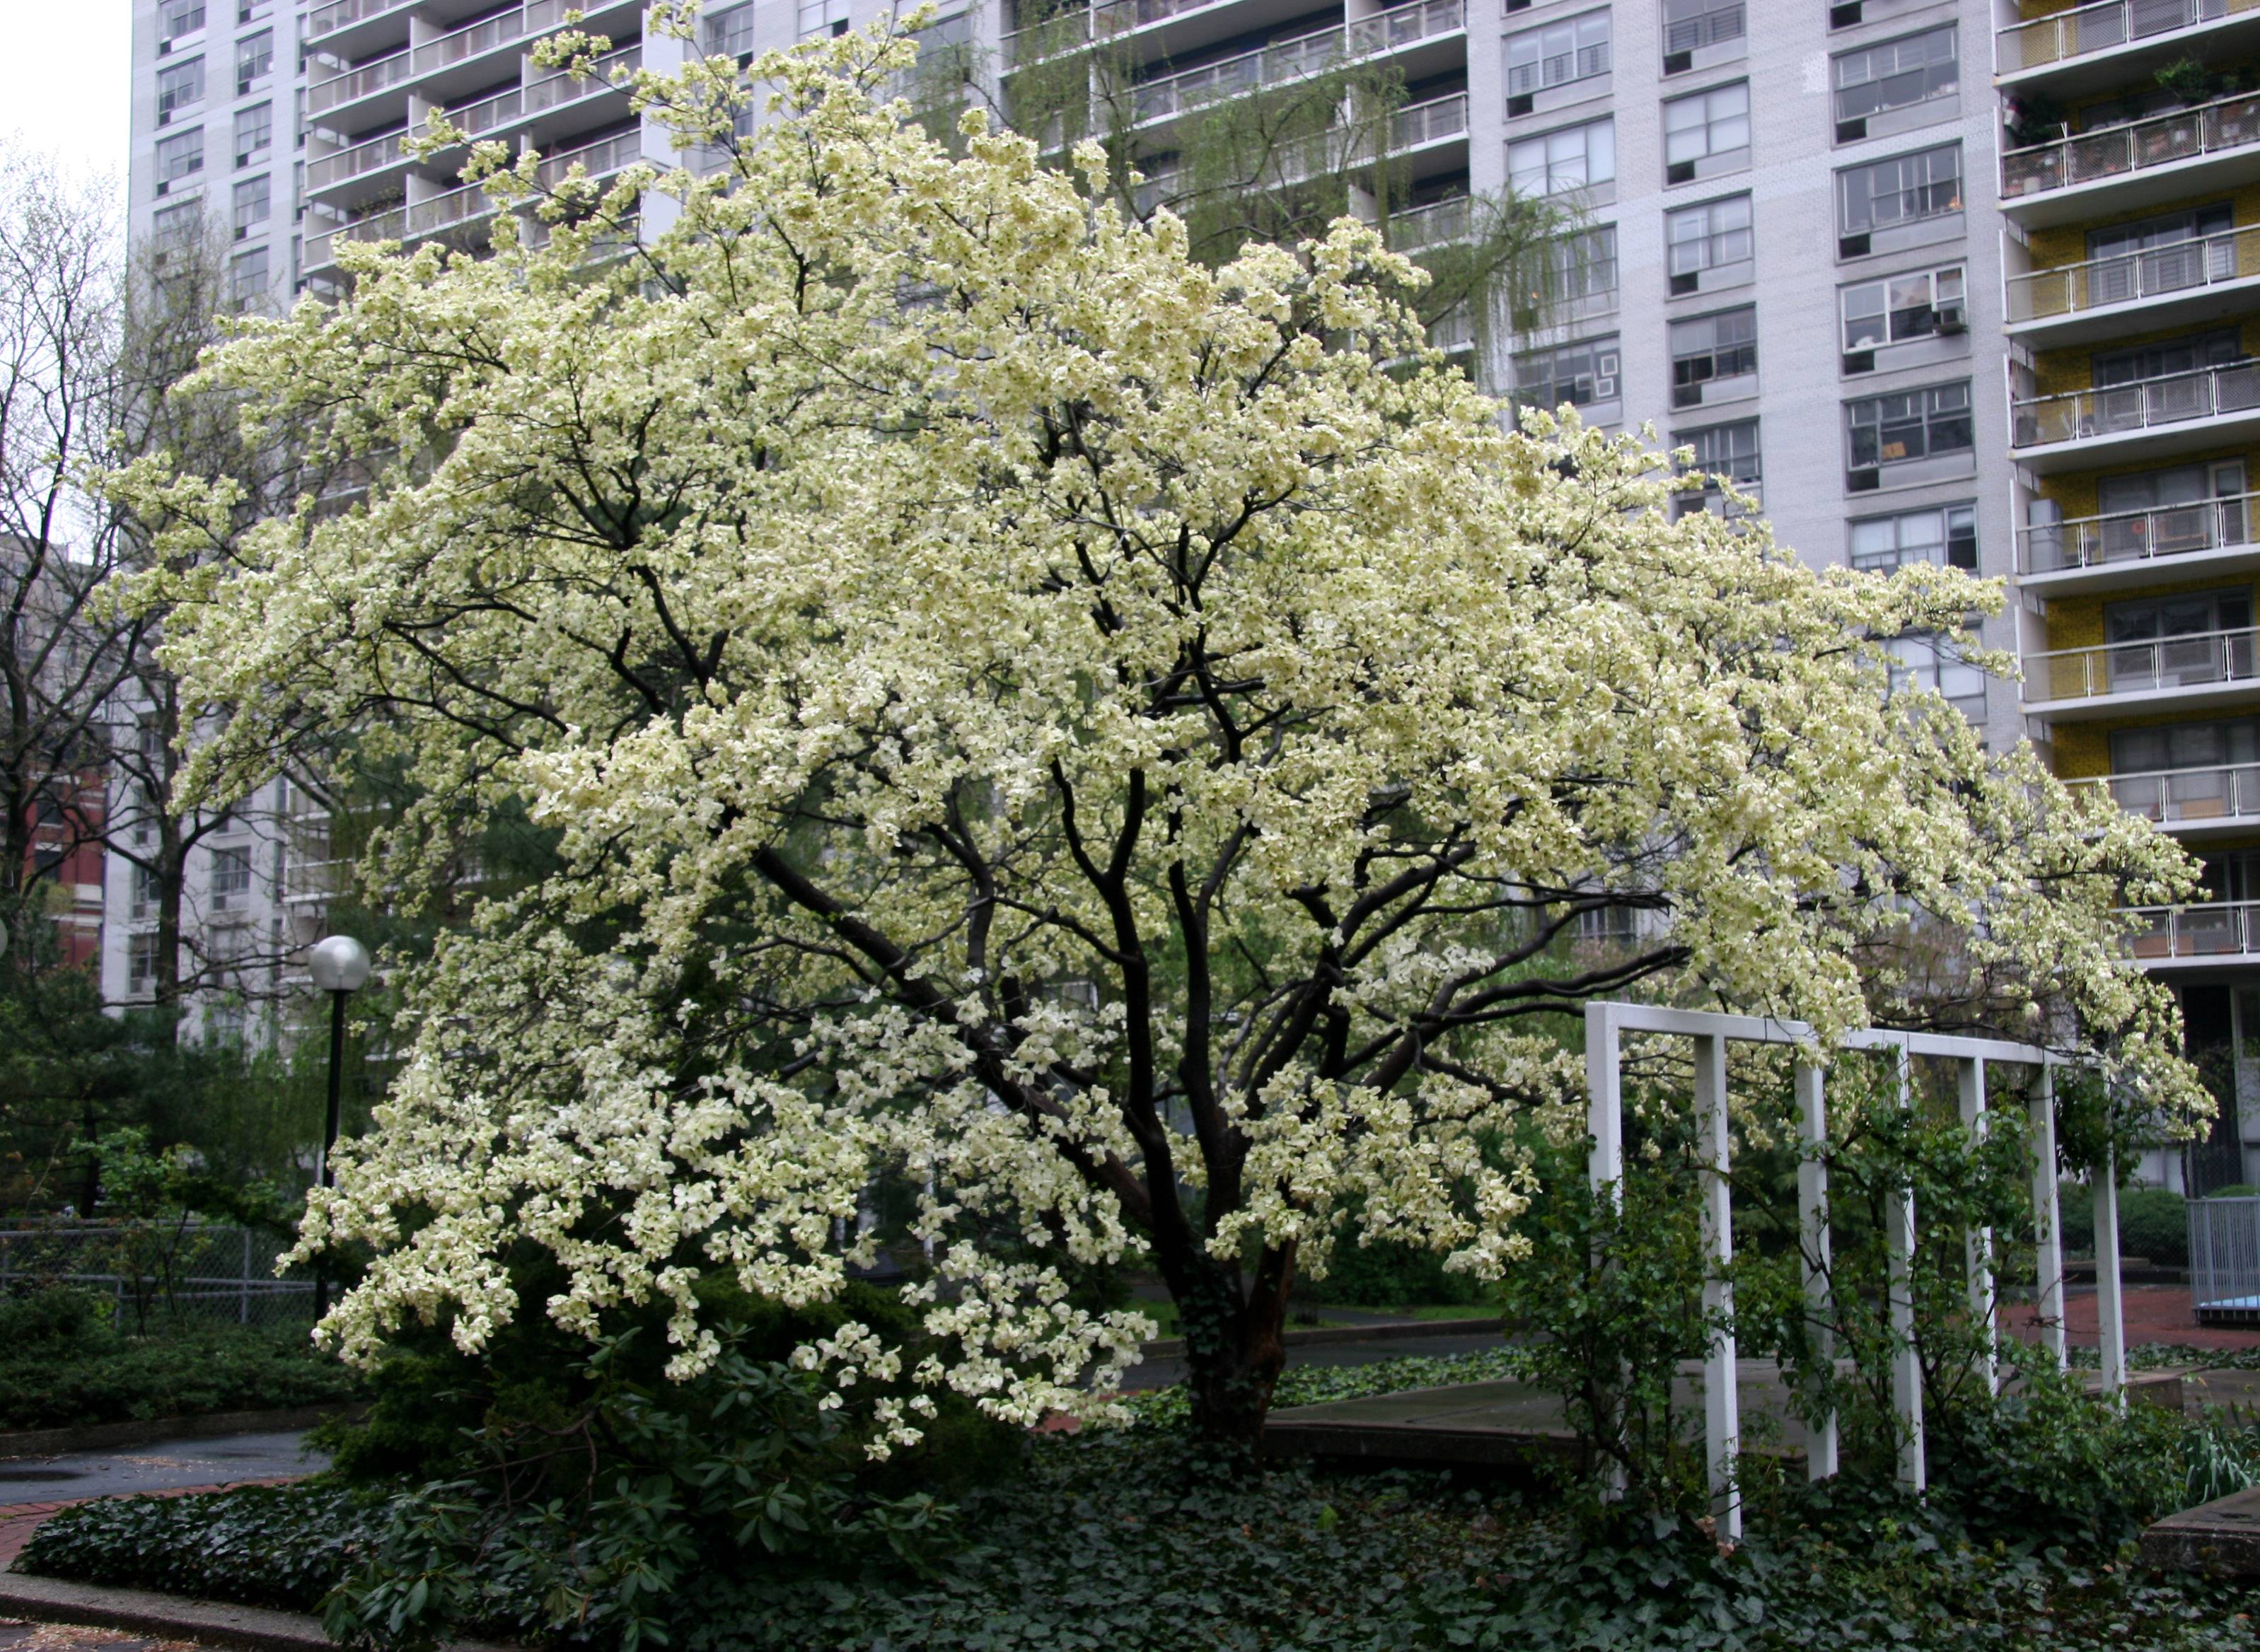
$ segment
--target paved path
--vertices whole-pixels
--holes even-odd
[[[2122,1298],[2127,1343],[2131,1347],[2149,1343],[2182,1344],[2214,1350],[2260,1349],[2260,1327],[2207,1327],[2196,1323],[2188,1285],[2123,1285]],[[2090,1286],[2070,1291],[2065,1304],[2065,1336],[2073,1345],[2094,1347],[2099,1339],[2096,1292]],[[2004,1307],[2005,1326],[2011,1333],[2030,1341],[2038,1338],[2030,1304]]]
[[[0,1618],[0,1652],[188,1652],[198,1644],[193,1641],[157,1640],[123,1631],[62,1625],[41,1624]]]
[[[18,1505],[68,1501],[305,1475],[325,1466],[326,1458],[305,1452],[302,1431],[217,1437],[0,1462],[0,1518]]]

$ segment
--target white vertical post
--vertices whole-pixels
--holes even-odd
[[[2094,1174],[2094,1219],[2097,1277],[2099,1348],[2101,1384],[2105,1397],[2115,1404],[2123,1404],[2125,1373],[2124,1328],[2115,1177],[2115,1155],[2107,1146],[2099,1169]]]
[[[1971,1226],[1965,1232],[1965,1264],[1970,1312],[1983,1340],[1981,1371],[1989,1393],[1999,1392],[1998,1321],[1993,1263],[1993,1234],[1990,1226]],[[1988,1129],[1985,1092],[1985,1064],[1983,1057],[1963,1057],[1957,1061],[1960,1115],[1975,1147],[1985,1141]]]
[[[2042,1345],[2050,1353],[2059,1371],[2066,1366],[2063,1283],[2054,1108],[2053,1062],[2043,1062],[2029,1104],[2034,1162],[2032,1187],[2036,1242],[2036,1306]]]
[[[1920,1493],[1927,1484],[1920,1361],[1914,1343],[1912,1262],[1915,1244],[1913,1194],[1910,1186],[1894,1190],[1887,1201],[1888,1285],[1889,1324],[1894,1344],[1891,1360],[1893,1405],[1900,1433],[1897,1477],[1902,1485]],[[1912,1055],[1903,1043],[1894,1052],[1897,1104],[1903,1112],[1912,1108]]]
[[[1729,1161],[1729,1115],[1727,1093],[1727,1040],[1717,1035],[1699,1035],[1693,1040],[1699,1166],[1701,1189],[1701,1232],[1706,1260],[1703,1302],[1706,1319],[1725,1325],[1707,1340],[1706,1361],[1706,1443],[1712,1496],[1720,1541],[1739,1542],[1741,1534],[1741,1509],[1737,1484],[1739,1439],[1736,1340],[1732,1329],[1733,1289],[1727,1272],[1733,1259]]]
[[[1585,1007],[1586,1064],[1589,1095],[1588,1133],[1592,1144],[1589,1151],[1589,1181],[1597,1205],[1606,1205],[1612,1212],[1622,1211],[1623,1154],[1620,1031],[1613,1003],[1591,1002]],[[1627,1486],[1625,1464],[1614,1462],[1607,1467],[1606,1496],[1620,1498]],[[1598,1424],[1611,1405],[1620,1404],[1620,1396],[1602,1396],[1595,1420]]]
[[[1803,1288],[1813,1357],[1826,1369],[1834,1355],[1830,1297],[1831,1243],[1827,1215],[1827,1169],[1823,1155],[1827,1140],[1823,1069],[1799,1062],[1794,1071],[1794,1087],[1802,1147],[1799,1172],[1799,1206]],[[1816,1481],[1834,1477],[1838,1468],[1837,1417],[1833,1407],[1808,1423],[1807,1454],[1808,1478]]]

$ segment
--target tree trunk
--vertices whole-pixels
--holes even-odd
[[[1183,1290],[1171,1279],[1185,1346],[1193,1427],[1199,1438],[1254,1456],[1260,1449],[1262,1425],[1284,1362],[1284,1329],[1294,1268],[1293,1247],[1265,1251],[1243,1294],[1239,1273],[1212,1264],[1195,1269]]]

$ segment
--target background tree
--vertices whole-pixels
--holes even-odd
[[[1361,1237],[1415,1242],[1480,1278],[1515,1262],[1534,1137],[1582,1127],[1563,1019],[1591,997],[1636,990],[1844,1026],[1926,1014],[1898,936],[1942,933],[1995,984],[1987,1014],[2103,1049],[2157,1107],[2199,1110],[2167,992],[2122,962],[2114,905],[2190,888],[2186,858],[2138,819],[2070,801],[2024,748],[1996,754],[1935,695],[1890,697],[1883,638],[1957,627],[1999,593],[1949,570],[1814,574],[1637,446],[1534,418],[1524,432],[1421,346],[1416,273],[1360,225],[1205,268],[1177,218],[1119,212],[1096,145],[1069,176],[971,115],[953,154],[876,98],[909,60],[900,43],[853,38],[760,63],[779,113],[722,173],[561,184],[538,251],[502,216],[491,259],[352,249],[353,299],[248,326],[198,383],[240,397],[254,444],[288,433],[323,462],[368,467],[365,503],[247,522],[238,481],[144,461],[117,478],[118,497],[168,528],[132,600],[170,604],[167,651],[194,702],[232,708],[186,770],[190,796],[239,796],[300,742],[365,730],[413,777],[418,801],[383,834],[403,864],[450,839],[434,822],[517,811],[552,837],[553,870],[475,902],[409,983],[410,1050],[372,1136],[309,1211],[307,1246],[366,1240],[375,1258],[330,1328],[365,1359],[405,1315],[441,1318],[468,1351],[527,1312],[590,1336],[638,1305],[668,1304],[678,1377],[714,1357],[699,1291],[710,1275],[791,1305],[833,1298],[871,1246],[846,1222],[874,1174],[923,1166],[922,1354],[850,1323],[803,1353],[841,1383],[912,1374],[1012,1420],[1100,1409],[1148,1322],[1074,1299],[1076,1270],[1142,1257],[1176,1300],[1199,1427],[1249,1443],[1279,1371],[1288,1291]],[[725,58],[639,82],[640,101],[701,148],[728,137],[749,94]],[[484,147],[476,161],[505,203],[533,198],[536,161]],[[610,259],[649,188],[679,197],[670,227]],[[886,1402],[878,1447],[917,1434],[917,1400]],[[544,57],[581,62],[598,43],[566,35]]]

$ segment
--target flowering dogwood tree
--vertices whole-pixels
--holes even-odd
[[[340,1148],[338,1191],[313,1197],[303,1248],[363,1240],[375,1257],[326,1330],[364,1359],[406,1315],[448,1316],[467,1349],[526,1312],[592,1334],[620,1304],[669,1303],[678,1375],[712,1355],[694,1285],[716,1272],[790,1303],[829,1297],[869,1251],[852,1219],[876,1173],[923,1186],[914,1228],[935,1246],[913,1376],[1013,1419],[1103,1412],[1148,1321],[1070,1301],[1071,1267],[1133,1259],[1158,1271],[1181,1310],[1198,1420],[1214,1437],[1252,1438],[1278,1370],[1290,1286],[1367,1237],[1411,1241],[1482,1277],[1513,1265],[1530,1176],[1513,1144],[1582,1119],[1559,1018],[1594,995],[1647,990],[1842,1026],[1927,1013],[1908,964],[1950,938],[1958,1010],[2105,1049],[2164,1108],[2192,1105],[2170,999],[2121,962],[2113,907],[2187,889],[2180,852],[2107,808],[2077,808],[2023,750],[1991,754],[1935,695],[1890,697],[1880,637],[1956,628],[1996,595],[1951,570],[1815,575],[1770,542],[1761,522],[1702,511],[1639,444],[1538,418],[1524,431],[1429,355],[1398,297],[1415,275],[1359,225],[1205,270],[1171,218],[1134,225],[1022,139],[969,120],[953,152],[880,101],[903,46],[855,37],[755,67],[780,91],[756,139],[729,140],[739,77],[720,60],[638,90],[722,168],[561,187],[538,250],[503,225],[489,258],[351,248],[352,298],[242,328],[207,371],[247,397],[260,429],[366,467],[365,501],[237,527],[227,481],[145,463],[117,485],[171,526],[170,651],[199,697],[231,713],[188,782],[233,796],[307,729],[355,730],[410,766],[428,803],[396,821],[376,874],[400,884],[454,812],[521,806],[555,837],[555,875],[486,896],[410,983],[414,1036],[370,1138]],[[904,1375],[905,1353],[857,1326],[800,1354],[838,1381]],[[534,1250],[570,1282],[548,1301],[516,1300],[506,1258]],[[663,233],[626,232],[643,189],[680,204]],[[531,158],[493,179],[505,202],[533,193]],[[914,1438],[919,1399],[883,1420]]]

